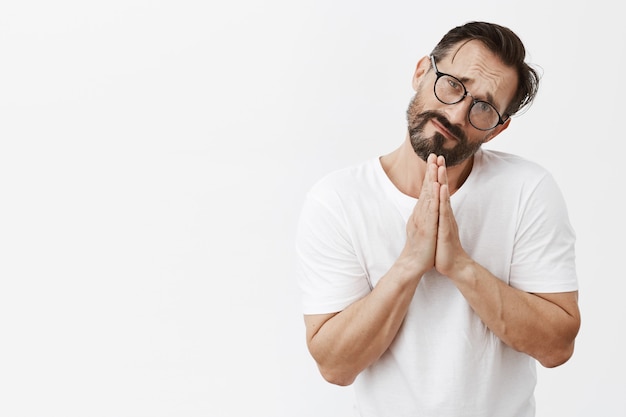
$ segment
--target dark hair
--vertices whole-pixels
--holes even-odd
[[[511,116],[531,104],[536,96],[539,85],[539,73],[525,62],[526,50],[520,38],[510,29],[493,23],[473,21],[451,29],[439,42],[433,50],[431,54],[438,60],[448,55],[455,46],[464,41],[477,40],[481,42],[491,51],[499,57],[504,64],[517,70],[518,78],[518,88],[511,102],[504,113]]]

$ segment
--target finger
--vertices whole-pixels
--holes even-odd
[[[439,193],[440,211],[445,209],[445,213],[441,213],[443,214],[441,215],[448,214],[449,211],[451,211],[450,199],[449,187],[447,183],[446,184],[442,184],[439,190],[441,192]]]
[[[427,161],[427,177],[430,182],[436,182],[437,180],[437,157],[435,154],[431,153],[428,158]]]
[[[439,213],[440,219],[439,223],[440,237],[448,236],[451,231],[451,226],[454,219],[451,206],[449,188],[447,184],[442,184],[439,190]]]
[[[440,185],[437,181],[432,184],[432,195],[423,203],[425,203],[422,207],[423,211],[420,213],[420,217],[423,221],[422,223],[425,228],[435,234],[437,233],[438,224],[439,222],[440,198],[440,192],[441,194]]]
[[[435,154],[430,154],[427,159],[427,163],[423,182],[419,198],[422,199],[430,198],[433,194],[432,184],[437,182],[437,163],[436,165],[437,158]]]
[[[439,156],[437,159],[437,180],[440,184],[445,185],[443,184],[448,184],[447,171],[445,164],[445,160],[443,156]]]
[[[439,166],[437,172],[437,181],[442,185],[448,185],[447,169],[443,166]]]

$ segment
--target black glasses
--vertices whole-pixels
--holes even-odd
[[[471,125],[479,130],[485,131],[490,130],[504,123],[504,121],[495,107],[491,104],[485,101],[475,99],[467,90],[462,82],[455,77],[438,71],[435,62],[434,56],[430,56],[433,68],[437,77],[434,86],[434,92],[435,96],[440,102],[450,105],[461,102],[465,97],[470,96],[472,100],[468,115],[468,119]]]

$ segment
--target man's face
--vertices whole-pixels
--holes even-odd
[[[446,161],[446,166],[453,166],[458,164],[474,154],[479,149],[483,142],[479,140],[475,141],[470,141],[465,131],[460,127],[451,123],[444,114],[433,110],[426,110],[420,100],[421,93],[418,91],[412,99],[407,111],[407,115],[409,134],[412,146],[417,155],[425,161],[430,153],[444,156]],[[428,136],[425,133],[425,128],[429,121],[435,120],[450,132],[455,138],[456,143],[451,145],[446,142],[449,142],[443,134],[437,131]]]
[[[473,99],[469,96],[458,103],[451,105],[444,104],[435,97],[433,90],[436,74],[430,67],[415,83],[416,92],[407,110],[408,131],[413,149],[421,159],[426,160],[430,153],[445,156],[447,166],[457,165],[473,155],[482,145],[500,132],[505,127],[501,125],[488,131],[478,130],[469,123],[468,114]],[[453,51],[436,64],[440,71],[452,75],[460,79],[474,98],[490,102],[501,114],[513,96],[517,83],[517,77],[513,69],[505,66],[488,50],[480,42],[472,41]]]

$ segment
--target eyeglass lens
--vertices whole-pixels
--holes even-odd
[[[455,104],[463,100],[467,93],[465,88],[461,81],[452,76],[446,75],[441,75],[437,80],[435,84],[435,95],[440,101],[446,104]],[[500,117],[496,109],[489,103],[484,101],[476,100],[472,98],[473,102],[470,108],[469,115],[469,121],[476,128],[484,130],[488,130],[498,125]]]

